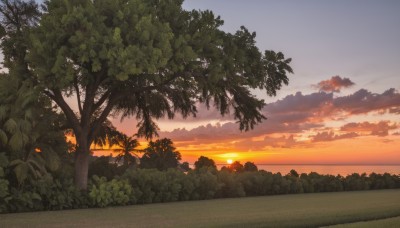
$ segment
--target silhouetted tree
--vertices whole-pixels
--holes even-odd
[[[139,156],[135,153],[139,152],[143,152],[135,148],[137,148],[140,145],[137,139],[134,139],[132,135],[130,137],[123,133],[119,133],[115,138],[113,144],[119,147],[118,149],[113,149],[114,152],[118,153],[117,157],[116,155],[116,162],[120,162],[122,159],[123,163],[123,166],[126,167],[131,166],[129,165],[136,164],[139,160]]]
[[[243,165],[238,161],[233,162],[230,166],[229,164],[229,169],[230,169],[235,172],[242,172],[244,169]]]
[[[196,162],[194,164],[196,170],[200,169],[204,167],[208,167],[215,168],[216,170],[216,166],[214,160],[213,160],[209,158],[204,156],[200,156]]]
[[[292,171],[291,169],[289,174],[294,177],[299,177],[299,174],[297,172],[297,170],[296,172],[293,168]]]
[[[178,166],[184,171],[187,172],[191,170],[191,169],[188,162],[184,162]]]
[[[253,172],[258,171],[258,167],[252,162],[246,162],[244,165],[244,171]]]
[[[117,137],[120,135],[120,132],[115,128],[111,122],[108,119],[104,121],[104,122],[99,129],[98,133],[94,138],[93,143],[95,148],[95,150],[97,145],[101,147],[107,146],[105,145],[111,146],[117,143],[118,139]]]
[[[160,170],[166,170],[169,168],[177,168],[181,159],[181,154],[177,151],[175,147],[173,147],[173,142],[169,139],[166,138],[158,140],[154,142],[150,141],[148,147],[144,151],[142,158],[140,160],[140,166],[143,168],[156,168]]]

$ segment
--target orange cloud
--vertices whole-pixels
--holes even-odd
[[[352,82],[349,78],[343,78],[339,76],[334,76],[330,79],[319,82],[317,85],[313,86],[317,88],[321,91],[328,92],[341,92],[339,91],[343,88],[347,88],[352,86],[356,83]]]
[[[349,123],[345,125],[340,128],[341,131],[354,132],[365,133],[365,132],[371,135],[383,136],[387,136],[389,134],[389,130],[397,129],[398,127],[395,123],[391,124],[390,123],[389,121],[381,121],[377,123],[375,123],[365,122],[367,121],[360,123]]]

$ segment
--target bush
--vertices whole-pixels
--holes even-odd
[[[92,181],[89,187],[88,192],[89,199],[90,203],[90,206],[95,207],[104,207],[112,205],[126,205],[133,200],[131,200],[133,190],[131,186],[127,180],[122,180],[114,179],[109,181],[104,177],[93,176]]]
[[[55,179],[49,175],[41,179],[37,180],[31,179],[21,187],[11,187],[11,194],[8,198],[8,211],[13,212],[22,212],[42,210],[56,210],[82,208],[87,207],[87,196],[75,188],[72,179]]]
[[[124,178],[128,179],[133,188],[137,198],[137,203],[145,204],[146,203],[152,203],[167,202],[176,201],[180,199],[180,194],[182,187],[182,181],[185,177],[185,174],[178,170],[174,169],[170,169],[166,171],[160,171],[156,169],[131,169],[127,171],[123,177]]]
[[[195,200],[213,199],[218,191],[222,186],[222,184],[218,182],[218,177],[214,174],[214,170],[212,168],[208,168],[204,167],[197,171],[193,171],[188,173],[188,175],[189,179],[193,182],[194,188],[191,194],[191,195],[190,199]]]
[[[219,182],[221,186],[218,191],[217,196],[217,197],[221,198],[226,197],[242,197],[246,196],[246,194],[243,188],[243,186],[241,182],[237,180],[237,174],[235,173],[231,173],[227,171],[219,171],[217,177]]]
[[[49,174],[39,179],[30,178],[21,185],[15,186],[5,179],[9,170],[0,167],[0,212],[18,212],[44,210],[56,210],[91,207],[105,207],[109,206],[166,202],[192,200],[199,200],[230,197],[257,196],[281,194],[289,194],[362,190],[375,189],[400,188],[400,176],[388,174],[354,174],[346,176],[321,175],[315,172],[298,174],[294,170],[284,176],[279,173],[274,174],[266,171],[234,172],[228,169],[219,171],[212,167],[205,167],[193,170],[185,173],[177,169],[169,169],[165,171],[160,171],[156,169],[144,169],[130,168],[120,177],[115,177],[109,181],[104,177],[93,176],[90,180],[88,193],[78,191],[74,186],[70,173],[66,175],[53,176]],[[0,158],[0,165],[5,164]]]
[[[8,166],[8,160],[4,153],[0,153],[0,213],[8,212],[7,211],[7,205],[9,198],[10,200],[9,194],[10,196],[9,189],[9,184],[8,180],[4,179],[5,177],[5,172],[4,168]]]

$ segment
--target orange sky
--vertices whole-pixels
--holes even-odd
[[[157,120],[160,127],[160,137],[171,138],[177,148],[181,152],[183,160],[193,163],[202,155],[212,158],[219,164],[225,164],[228,159],[237,160],[241,162],[251,161],[260,164],[400,164],[400,123],[398,117],[400,113],[400,93],[394,89],[389,89],[381,93],[374,93],[361,88],[345,93],[346,86],[341,86],[336,80],[335,85],[336,92],[319,90],[305,93],[296,92],[271,102],[262,110],[264,114],[268,119],[256,126],[254,130],[240,133],[238,124],[229,116],[221,117],[216,110],[208,110],[199,104],[198,118],[183,119],[178,117],[173,120]],[[136,120],[128,119],[121,123],[117,118],[112,121],[119,130],[131,135],[135,133]],[[333,78],[324,81],[325,88]],[[144,147],[146,142],[141,140]]]

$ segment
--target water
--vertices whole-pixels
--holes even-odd
[[[275,173],[279,172],[284,175],[288,173],[293,169],[297,171],[299,174],[304,173],[316,172],[320,174],[340,175],[345,176],[354,173],[365,173],[369,174],[373,172],[379,174],[388,173],[393,174],[400,175],[400,165],[270,165],[262,164],[257,166],[259,170],[265,170],[270,172]]]

